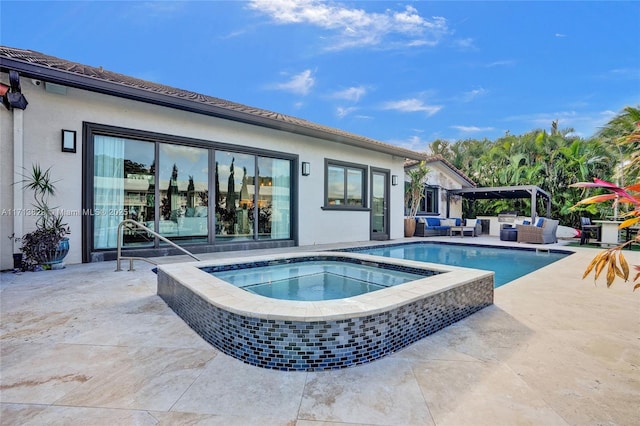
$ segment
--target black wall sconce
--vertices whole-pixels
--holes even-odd
[[[393,186],[397,186],[398,184],[398,175],[392,175],[391,179],[392,183]]]
[[[76,153],[76,131],[62,129],[62,152],[67,152]]]
[[[305,176],[309,176],[310,174],[310,163],[308,162],[302,162],[302,175]]]

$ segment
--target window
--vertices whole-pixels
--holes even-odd
[[[258,239],[283,239],[290,238],[291,226],[291,161],[272,158],[258,157],[258,198],[257,202],[258,226]]]
[[[208,150],[196,147],[160,143],[158,168],[159,180],[159,223],[157,232],[167,238],[184,242],[207,242],[209,225],[208,204],[209,193],[208,180],[209,175],[208,164]],[[147,226],[155,230],[155,222],[148,222]]]
[[[295,156],[287,154],[242,148],[232,152],[218,149],[217,144],[106,126],[87,124],[91,141],[86,150],[90,170],[86,185],[85,225],[92,229],[91,241],[86,250],[111,250],[117,247],[119,223],[124,219],[136,220],[168,239],[183,243],[215,244],[238,241],[292,240],[294,205],[292,172]],[[123,246],[127,248],[158,248],[166,244],[141,230],[124,230]]]
[[[421,215],[435,214],[439,214],[438,193],[438,187],[424,186],[424,196],[420,203],[417,213]],[[409,197],[405,206],[405,214],[409,213],[411,202],[411,197]],[[407,190],[409,183],[405,181],[405,191]]]
[[[216,196],[214,201],[216,218],[216,237],[217,241],[250,240],[254,238],[254,212],[255,202],[254,198],[255,184],[255,156],[237,152],[215,151],[215,180]]]
[[[93,148],[94,156],[93,198],[94,203],[91,207],[94,224],[93,232],[94,248],[99,249],[115,248],[117,244],[117,229],[120,222],[125,219],[131,219],[145,223],[154,223],[155,211],[154,191],[155,175],[154,143],[118,137],[95,135]],[[125,246],[144,246],[153,245],[153,241],[144,234],[136,232],[126,232],[122,239]]]
[[[326,177],[325,186],[325,207],[346,209],[351,208],[366,208],[366,175],[367,167],[362,165],[346,163],[330,160],[325,160]]]
[[[439,214],[438,208],[439,210],[438,203],[438,188],[426,186],[425,189],[425,195],[421,203],[420,210],[426,214]]]

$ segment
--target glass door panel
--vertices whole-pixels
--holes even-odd
[[[154,162],[155,143],[109,136],[98,135],[94,136],[94,177],[93,242],[93,249],[117,248],[117,227],[123,219],[132,219],[147,224],[153,224],[155,211],[154,190],[155,167]],[[154,239],[138,229],[129,229],[125,228],[123,232],[123,246],[149,246],[154,244]]]
[[[258,199],[257,204],[258,226],[258,239],[286,239],[291,237],[291,162],[287,160],[258,157]]]
[[[250,240],[254,238],[254,204],[255,182],[255,156],[235,152],[215,151],[215,174],[216,196],[215,202],[216,228],[216,241]]]
[[[168,144],[160,144],[159,161],[159,179],[160,215],[158,223],[158,233],[167,238],[184,242],[206,242],[208,234],[208,149]]]
[[[389,224],[388,211],[388,172],[372,170],[371,201],[372,212],[371,217],[371,238],[375,240],[385,240],[389,239],[389,233],[388,228]]]

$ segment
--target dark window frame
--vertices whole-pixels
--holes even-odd
[[[231,144],[212,140],[205,140],[148,131],[89,122],[83,122],[82,143],[83,166],[82,195],[82,208],[88,211],[93,209],[94,203],[93,183],[94,171],[93,167],[94,155],[93,140],[94,135],[101,135],[127,138],[156,143],[155,156],[157,160],[159,153],[159,143],[206,148],[210,150],[210,167],[214,162],[213,158],[215,150],[224,150],[249,154],[256,156],[289,160],[291,167],[291,224],[290,238],[285,240],[253,240],[250,244],[231,242],[211,242],[211,231],[209,235],[209,243],[185,244],[192,252],[203,253],[221,251],[220,247],[227,246],[229,250],[233,250],[250,248],[298,246],[298,191],[299,155],[290,153]],[[82,244],[83,262],[90,262],[94,259],[113,260],[116,250],[106,249],[94,249],[93,232],[93,218],[89,215],[82,215]],[[155,256],[166,255],[166,247],[155,245],[154,247],[140,250],[140,256]],[[213,187],[214,176],[210,172],[210,187]],[[210,212],[212,202],[210,197]],[[94,254],[105,253],[95,256]]]
[[[330,159],[325,158],[324,167],[324,189],[323,210],[352,211],[371,211],[368,207],[368,184],[369,168],[367,165]],[[343,204],[337,205],[329,204],[329,167],[339,167],[345,170],[345,182]],[[361,192],[362,205],[358,206],[350,205],[346,204],[347,200],[348,170],[358,170],[361,174],[362,187]]]
[[[418,210],[415,214],[422,216],[428,216],[439,215],[439,187],[431,185],[423,185],[423,197],[420,203]],[[410,209],[411,201],[411,197],[409,197],[405,205],[405,215],[407,215]],[[428,193],[432,193],[431,202],[431,209],[427,208],[427,203],[429,199]],[[409,182],[405,182],[405,190],[406,192]]]
[[[420,208],[418,213],[424,215],[430,215],[439,214],[439,188],[436,186],[425,185],[423,189],[424,193],[423,199],[421,201]],[[429,200],[428,193],[432,194],[430,206],[427,205]],[[433,207],[430,209],[426,207]]]

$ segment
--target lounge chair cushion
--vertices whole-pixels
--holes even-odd
[[[440,226],[441,225],[440,220],[440,218],[432,217],[427,217],[426,220],[426,225],[430,227],[436,226]]]

